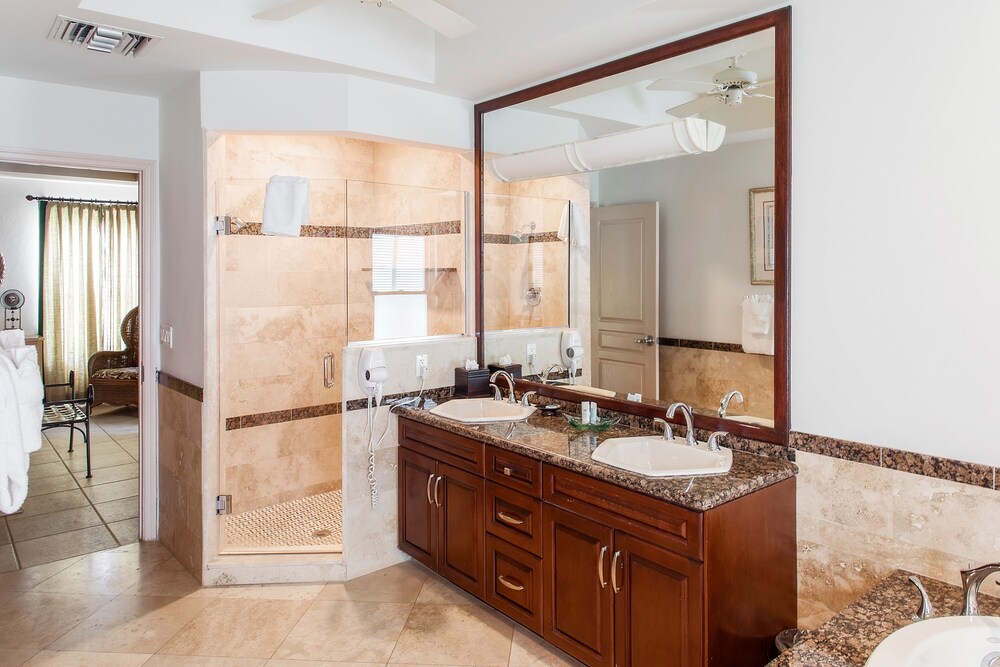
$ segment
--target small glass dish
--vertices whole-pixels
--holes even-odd
[[[605,431],[620,422],[621,416],[601,418],[595,423],[586,423],[582,422],[580,417],[573,414],[563,413],[564,418],[577,430],[582,431],[586,430],[601,431]]]

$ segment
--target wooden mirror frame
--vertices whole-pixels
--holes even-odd
[[[774,177],[776,222],[774,298],[775,302],[774,427],[757,426],[700,414],[695,415],[696,428],[710,430],[724,430],[734,435],[787,446],[789,430],[789,347],[790,189],[791,7],[777,10],[684,38],[477,104],[474,109],[475,131],[475,274],[477,355],[481,367],[485,367],[483,254],[484,170],[483,118],[485,114],[680,55],[768,29],[774,29],[775,45],[775,126]],[[659,401],[635,402],[587,395],[586,399],[595,401],[603,408],[646,417],[663,417],[665,404]],[[518,390],[533,390],[543,395],[573,402],[581,401],[581,394],[572,390],[525,380],[518,380]]]

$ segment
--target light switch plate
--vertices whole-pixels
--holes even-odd
[[[162,325],[160,328],[160,340],[161,344],[166,346],[171,350],[173,346],[172,341],[173,335],[173,331],[172,326]]]

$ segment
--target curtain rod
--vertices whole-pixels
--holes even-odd
[[[107,200],[91,199],[69,198],[42,196],[28,195],[25,197],[29,201],[39,200],[61,202],[84,203],[108,204],[127,205],[138,205],[138,201]]]

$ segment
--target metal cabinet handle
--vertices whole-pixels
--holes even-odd
[[[616,551],[613,556],[611,567],[611,581],[613,590],[615,594],[620,593],[620,587],[618,582],[617,573],[618,563],[621,555],[621,551]]]
[[[648,346],[654,346],[658,340],[651,335],[646,335],[645,337],[634,340],[634,343],[647,345]]]
[[[428,478],[426,490],[427,499],[429,504],[434,506],[434,501],[431,496],[431,486],[433,482],[435,474],[431,473]]]
[[[323,359],[323,364],[324,386],[327,388],[332,388],[335,384],[335,361],[333,353],[327,353]]]
[[[520,525],[524,524],[524,521],[511,516],[501,511],[497,511],[496,515],[499,520],[507,524],[512,525]]]
[[[440,484],[443,478],[442,476],[437,476],[434,486],[434,492],[433,490],[434,499],[434,503],[439,509],[442,505],[440,501],[438,492]]]
[[[604,575],[604,562],[608,547],[602,547],[599,555],[597,567],[600,585],[602,589],[608,585]]]
[[[524,586],[512,583],[506,579],[504,575],[500,574],[497,578],[500,584],[510,589],[515,591],[519,591],[524,590]]]

